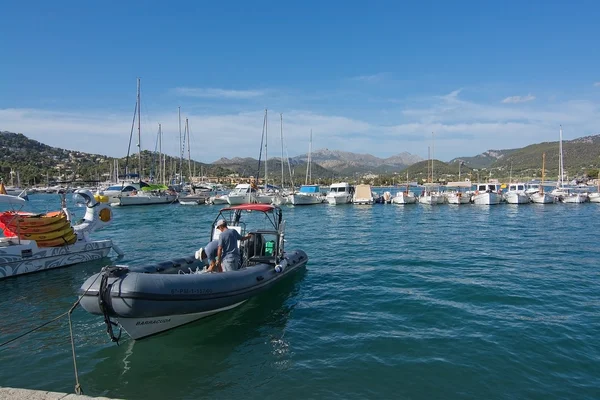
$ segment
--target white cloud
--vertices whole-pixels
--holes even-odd
[[[529,94],[525,96],[511,96],[506,98],[502,100],[502,103],[520,103],[527,102],[535,100],[536,97],[530,94]]]
[[[600,87],[600,82],[596,82],[592,85],[595,87]]]
[[[435,157],[442,160],[475,155],[490,149],[503,149],[520,147],[535,143],[558,140],[558,125],[563,124],[565,140],[596,133],[600,124],[600,105],[591,101],[566,101],[532,105],[526,109],[514,104],[492,104],[462,100],[459,89],[448,94],[410,102],[411,108],[385,110],[385,125],[380,118],[384,113],[367,112],[365,118],[326,114],[307,110],[283,110],[283,129],[286,146],[291,157],[308,151],[309,132],[313,129],[313,149],[325,148],[371,154],[384,157],[406,151],[426,158],[431,139],[431,132],[435,132]],[[121,157],[126,155],[131,127],[131,115],[110,113],[105,111],[68,112],[28,109],[0,109],[0,129],[23,133],[28,137],[53,146]],[[191,134],[191,158],[209,163],[221,157],[259,157],[264,110],[255,111],[234,113],[196,112],[181,116],[189,118]],[[177,113],[166,110],[142,116],[142,149],[155,150],[157,123],[161,121],[163,129],[163,148],[168,155],[180,156]],[[279,136],[279,110],[269,109],[269,157],[279,156],[281,151]]]
[[[188,97],[211,98],[236,99],[248,99],[263,96],[266,92],[263,90],[233,90],[214,88],[200,88],[179,87],[172,89],[175,94]]]

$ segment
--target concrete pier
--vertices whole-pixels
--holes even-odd
[[[93,400],[113,400],[106,397],[92,397],[84,395],[80,395],[63,393],[38,390],[21,389],[17,388],[0,387],[0,400]]]

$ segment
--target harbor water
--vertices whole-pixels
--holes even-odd
[[[301,248],[309,254],[307,269],[234,309],[137,342],[124,334],[119,346],[109,341],[102,318],[76,308],[72,319],[80,383],[86,395],[133,399],[274,398],[297,399],[326,398],[353,399],[376,398],[413,399],[600,399],[600,204],[422,206],[424,205],[323,206],[283,207],[287,224],[286,249]],[[4,342],[67,311],[77,298],[77,291],[85,279],[110,263],[136,265],[192,254],[208,240],[210,225],[221,206],[169,206],[113,208],[114,224],[93,236],[113,239],[126,254],[123,259],[109,259],[0,281],[0,342]],[[0,349],[0,385],[72,393],[75,382],[68,321],[65,317]],[[28,208],[42,211],[59,209],[58,195],[33,195]],[[84,208],[73,207],[79,219]]]

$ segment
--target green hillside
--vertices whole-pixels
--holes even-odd
[[[489,174],[491,172],[494,177],[511,177],[519,179],[541,178],[542,162],[542,154],[546,153],[546,178],[551,179],[557,179],[559,174],[559,141],[534,144],[519,149],[501,150],[491,150],[475,157],[461,157],[451,161],[463,160],[470,167]],[[579,138],[568,141],[563,141],[563,155],[565,174],[570,178],[587,176],[597,176],[597,171],[600,166],[600,135]]]
[[[32,185],[37,183],[76,182],[90,182],[106,180],[112,174],[115,159],[118,162],[120,174],[125,174],[125,165],[130,173],[137,173],[139,169],[138,155],[116,159],[106,156],[56,148],[49,146],[28,138],[24,135],[8,132],[0,132],[0,178],[10,183],[11,170],[16,171],[13,177],[16,185],[16,172],[18,172],[22,185]],[[215,176],[228,176],[232,171],[219,165],[205,164],[193,161],[190,168],[185,160],[184,165],[184,175],[188,175],[190,169],[200,174],[201,169],[206,175]],[[143,176],[156,175],[158,170],[158,154],[144,150],[142,156]],[[174,157],[166,156],[165,164],[168,175],[173,176],[179,169],[179,159]]]

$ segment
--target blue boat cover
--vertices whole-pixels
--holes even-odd
[[[318,185],[302,185],[300,189],[300,192],[303,193],[320,193],[320,189]]]

